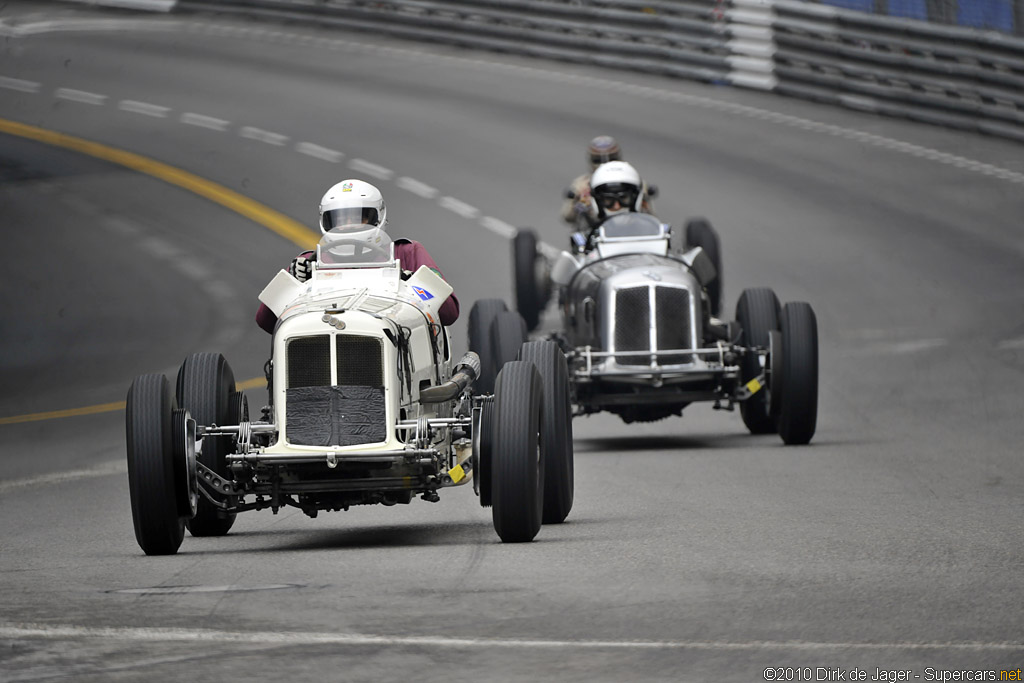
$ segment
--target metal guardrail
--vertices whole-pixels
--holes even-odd
[[[851,108],[1024,141],[1024,38],[1002,33],[861,12],[797,0],[365,0],[178,0],[174,11],[227,12],[354,29],[412,39],[657,74],[758,89]]]

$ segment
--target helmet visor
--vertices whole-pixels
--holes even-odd
[[[377,209],[372,207],[346,207],[323,212],[323,226],[325,230],[331,230],[336,228],[348,226],[362,228],[367,225],[374,226],[379,225],[379,215]]]

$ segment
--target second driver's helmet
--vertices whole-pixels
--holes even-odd
[[[591,176],[591,192],[592,200],[596,205],[596,214],[602,219],[619,213],[640,211],[643,199],[641,195],[642,181],[636,169],[625,161],[613,161],[600,165]]]
[[[588,145],[587,155],[592,170],[596,170],[598,166],[608,162],[622,160],[620,144],[613,137],[606,135],[602,135],[593,138]]]
[[[319,222],[322,233],[330,231],[340,232],[347,231],[358,232],[376,227],[382,229],[386,227],[386,207],[381,193],[378,188],[364,181],[356,179],[346,179],[332,186],[323,196],[319,205]]]

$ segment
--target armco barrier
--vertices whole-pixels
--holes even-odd
[[[795,0],[497,0],[178,0],[173,11],[226,12],[357,29],[418,40],[623,69],[764,90],[851,108],[1024,141],[1024,38],[1001,33],[866,13]],[[148,0],[84,0],[99,3],[144,3]]]

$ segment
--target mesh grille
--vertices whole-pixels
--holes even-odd
[[[615,351],[643,351],[650,349],[650,328],[649,289],[645,286],[619,290],[616,292]],[[616,361],[621,365],[647,365],[650,361],[642,356],[621,358]]]
[[[307,387],[331,385],[331,368],[329,342],[328,335],[318,336],[297,338],[289,340],[287,350],[288,367],[287,372],[289,389]]]
[[[381,341],[377,338],[346,335],[336,335],[338,375],[336,385],[341,386],[383,387],[383,365]]]
[[[691,347],[690,334],[690,296],[688,290],[668,287],[656,287],[656,307],[657,345],[659,349],[678,349]],[[690,359],[689,355],[677,354],[658,358],[661,365],[689,363]]]

